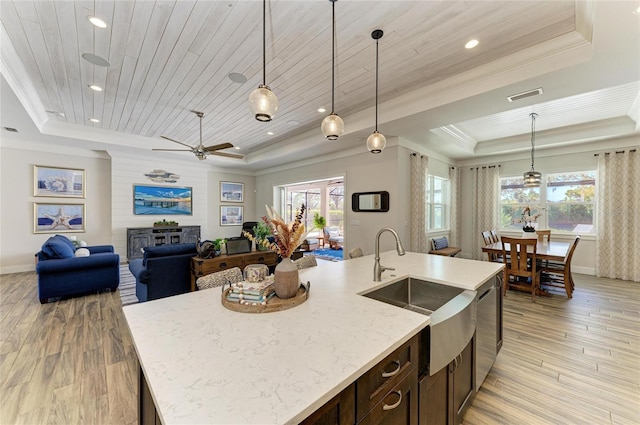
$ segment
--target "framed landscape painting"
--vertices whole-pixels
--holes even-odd
[[[85,204],[79,204],[38,203],[34,203],[34,233],[60,233],[85,232]]]
[[[140,185],[134,185],[133,189],[134,197],[134,215],[192,215],[192,187],[187,187]]]
[[[220,198],[221,202],[243,202],[243,195],[244,183],[220,181]]]
[[[242,225],[243,221],[243,206],[221,206],[220,225],[223,226]]]
[[[34,165],[34,196],[41,197],[60,197],[85,198],[85,170],[81,169],[42,166],[38,165]]]

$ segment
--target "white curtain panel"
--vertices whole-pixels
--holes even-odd
[[[410,159],[410,181],[411,203],[410,218],[411,224],[410,229],[410,251],[414,252],[425,253],[429,252],[426,217],[426,191],[428,164],[428,158],[412,152]]]
[[[597,207],[596,275],[600,277],[606,277],[640,282],[640,152],[634,151],[627,151],[622,153],[600,154],[598,158]]]
[[[487,255],[481,251],[481,247],[485,244],[481,236],[481,232],[493,229],[497,229],[499,224],[499,199],[500,195],[499,170],[498,166],[485,166],[472,169],[473,191],[473,195],[471,217],[472,215],[473,246],[472,251],[473,259],[478,260],[487,260]]]
[[[460,245],[459,236],[461,220],[459,212],[460,200],[460,167],[450,167],[449,173],[450,181],[450,222],[449,245],[459,247]]]

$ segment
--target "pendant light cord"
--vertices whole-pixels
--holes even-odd
[[[263,0],[263,85],[266,86],[266,0]]]
[[[531,113],[530,115],[532,119],[531,128],[531,146],[532,144],[531,153],[531,170],[534,171],[534,157],[535,137],[535,119],[537,115],[536,113]]]
[[[375,96],[376,100],[375,117],[375,131],[378,131],[377,124],[378,126],[378,47],[379,41],[380,40],[376,39],[376,83]]]
[[[332,109],[331,114],[334,114],[335,109],[334,105],[335,83],[335,1],[337,0],[332,0]]]

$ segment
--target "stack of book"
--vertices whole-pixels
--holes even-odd
[[[244,281],[232,284],[231,288],[226,297],[227,301],[237,302],[241,304],[252,305],[266,305],[267,301],[275,295],[274,283],[273,276],[268,276],[265,280],[256,283],[252,283]]]

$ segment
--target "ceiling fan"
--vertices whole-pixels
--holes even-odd
[[[200,143],[195,147],[178,141],[165,136],[159,136],[162,138],[188,147],[190,149],[151,149],[157,151],[189,151],[195,154],[196,157],[200,160],[204,160],[208,154],[231,158],[240,159],[244,158],[244,155],[221,152],[217,152],[223,149],[232,148],[233,144],[229,143],[225,143],[209,146],[204,146],[202,142],[202,120],[204,116],[204,112],[194,111],[190,111],[197,115],[200,119]]]

